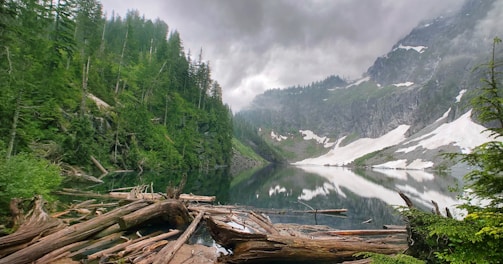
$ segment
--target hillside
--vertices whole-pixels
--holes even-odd
[[[0,54],[0,85],[3,89],[0,95],[0,154],[8,159],[23,152],[59,165],[68,174],[86,174],[95,175],[106,170],[169,170],[211,169],[229,164],[232,154],[232,127],[231,112],[228,106],[222,103],[222,87],[212,78],[209,62],[203,60],[201,54],[196,60],[185,52],[179,32],[170,29],[164,21],[147,19],[137,11],[130,11],[122,17],[116,13],[107,19],[103,13],[101,4],[97,1],[10,1],[0,4],[0,42],[2,46]]]
[[[263,130],[262,134],[292,162],[338,165],[347,164],[366,154],[369,159],[363,165],[381,165],[385,167],[430,168],[447,166],[437,154],[447,151],[463,151],[486,138],[469,141],[466,136],[452,132],[461,129],[477,134],[484,129],[470,118],[468,103],[484,75],[483,69],[473,70],[479,65],[488,61],[493,37],[503,33],[501,28],[487,21],[501,21],[501,1],[489,1],[469,0],[458,13],[447,14],[421,23],[392,47],[388,53],[376,59],[361,79],[354,81],[341,80],[337,83],[324,81],[307,86],[273,90],[256,97],[251,105],[239,114]],[[306,137],[304,131],[308,131],[325,140],[320,142]],[[429,138],[436,139],[441,136],[435,144],[422,142]],[[498,48],[496,56],[502,57],[503,51]],[[363,148],[359,151],[354,148],[358,145]],[[387,149],[379,154],[374,152]],[[412,149],[413,144],[419,145]]]

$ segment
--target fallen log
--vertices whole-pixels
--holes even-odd
[[[111,192],[108,194],[110,198],[118,199],[131,200],[136,200],[140,199],[147,200],[158,200],[165,199],[163,195],[156,193],[136,193],[133,197],[130,192]]]
[[[270,222],[265,219],[260,215],[258,215],[252,211],[251,211],[249,215],[250,219],[252,220],[265,230],[270,234],[277,235],[279,235],[279,232]]]
[[[58,219],[53,218],[48,215],[43,208],[45,201],[41,196],[35,196],[32,201],[33,205],[31,210],[27,215],[24,222],[19,226],[18,230],[14,233],[0,238],[0,257],[4,256],[20,249],[20,247],[16,247],[10,250],[9,248],[17,245],[26,244],[36,238],[56,232],[64,227],[63,223]]]
[[[317,210],[311,210],[305,211],[306,213],[319,214],[342,214],[347,212],[349,210],[347,209],[319,209]]]
[[[224,263],[251,263],[280,262],[331,263],[355,259],[354,254],[365,251],[383,254],[393,254],[403,252],[407,247],[406,243],[402,244],[392,244],[374,243],[363,241],[349,241],[338,239],[318,239],[277,235],[257,234],[246,233],[241,231],[230,228],[223,222],[217,221],[210,217],[207,222],[212,237],[221,245],[232,250],[233,255],[222,256],[218,259]]]
[[[137,251],[141,251],[144,248],[152,244],[165,239],[178,235],[181,231],[174,229],[176,230],[171,230],[167,233],[160,234],[144,240],[136,242],[131,245],[126,246],[123,251],[119,253],[119,256],[124,256]]]
[[[182,201],[197,202],[204,202],[211,203],[215,201],[216,200],[216,196],[207,196],[188,194],[180,194],[179,199],[184,200]]]
[[[37,264],[48,264],[53,263],[58,260],[64,257],[67,257],[74,248],[78,248],[87,243],[89,242],[87,241],[79,241],[68,245],[53,251],[36,260],[34,263]]]
[[[65,246],[85,239],[115,223],[117,218],[132,212],[148,205],[147,201],[137,201],[109,212],[82,223],[77,224],[70,226],[44,237],[35,243],[25,248],[15,252],[1,259],[0,260],[0,264],[19,264],[32,262],[48,253]]]
[[[404,225],[383,225],[383,229],[406,229],[406,226]]]
[[[325,234],[335,236],[335,235],[344,236],[356,236],[381,235],[402,234],[407,234],[407,230],[405,228],[403,229],[378,229],[350,230],[338,230],[328,231],[324,232]]]
[[[126,248],[126,247],[130,245],[149,238],[154,235],[150,234],[152,235],[140,237],[135,239],[129,239],[125,242],[116,245],[106,249],[99,251],[87,256],[87,259],[90,261],[94,260],[121,250]]]
[[[202,218],[205,212],[199,212],[192,222],[189,226],[176,242],[175,242],[173,246],[168,245],[161,249],[153,260],[153,264],[165,264],[169,263],[176,253],[182,246],[190,237],[195,230]]]
[[[119,224],[117,223],[114,224],[102,230],[93,236],[95,238],[101,238],[117,232],[121,231],[121,228]]]
[[[119,233],[114,233],[102,238],[96,240],[90,241],[89,242],[85,247],[78,250],[68,255],[70,258],[84,253],[88,251],[108,245],[115,242],[116,241],[120,240],[122,235],[125,233],[123,232],[117,232]]]
[[[158,202],[152,204],[127,215],[123,216],[118,219],[119,226],[124,230],[137,225],[144,222],[158,217],[163,216],[163,220],[175,225],[176,229],[186,225],[190,222],[190,218],[188,214],[188,210],[182,202],[175,200],[169,199],[171,200],[165,200]]]
[[[99,178],[100,180],[109,173],[95,157],[91,155],[90,157],[93,163],[102,173],[102,174]]]
[[[100,198],[104,199],[109,198],[113,198],[106,194],[101,194],[93,192],[87,191],[82,191],[68,188],[64,188],[60,191],[56,191],[54,192],[55,194],[73,196],[83,197],[94,198]]]

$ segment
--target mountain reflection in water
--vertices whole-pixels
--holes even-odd
[[[346,168],[337,167],[309,166],[296,167],[288,166],[269,166],[244,179],[237,176],[231,184],[228,203],[232,204],[247,205],[259,208],[270,209],[276,209],[282,213],[268,213],[273,222],[290,222],[302,224],[320,224],[342,229],[354,229],[381,228],[385,224],[403,224],[393,207],[406,205],[397,193],[401,191],[410,197],[417,206],[430,211],[432,200],[436,201],[441,209],[456,204],[455,193],[450,193],[449,188],[457,185],[458,181],[455,177],[434,175],[424,171],[386,170],[361,170],[356,172]],[[344,215],[337,216],[301,213],[297,212],[312,209],[334,209],[345,208],[349,211]],[[370,219],[371,223],[363,223]]]
[[[184,192],[202,195],[215,195],[220,204],[233,204],[263,209],[274,223],[319,224],[341,229],[358,229],[381,228],[385,224],[404,224],[393,207],[406,205],[397,192],[401,191],[408,195],[417,206],[427,210],[432,210],[431,200],[437,201],[441,210],[456,203],[455,194],[449,191],[449,187],[456,186],[459,182],[458,178],[447,175],[442,176],[422,171],[388,170],[352,170],[340,167],[306,166],[300,167],[271,165],[254,172],[246,172],[231,179],[227,170],[215,170],[208,173],[197,171],[189,172]],[[105,177],[105,183],[91,188],[96,191],[107,192],[115,188],[145,184],[153,186],[155,192],[164,192],[166,187],[180,181],[182,173],[174,171],[158,173],[150,172],[141,174],[135,173],[124,173]],[[334,216],[328,215],[300,213],[312,209],[349,209],[346,214]],[[363,223],[370,219],[370,223]]]

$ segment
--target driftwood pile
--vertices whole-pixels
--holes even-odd
[[[45,212],[43,206],[44,202],[39,196],[34,199],[32,209],[20,222],[20,226],[15,233],[0,238],[0,264],[43,263],[54,263],[59,260],[71,261],[78,260],[88,263],[257,263],[275,262],[336,263],[356,260],[354,254],[362,251],[389,254],[403,253],[407,246],[405,228],[376,230],[333,230],[324,226],[306,226],[291,224],[274,224],[263,214],[234,206],[213,205],[201,202],[213,202],[215,197],[200,196],[181,194],[172,199],[163,194],[147,193],[144,186],[125,192],[112,192],[105,195],[65,189],[61,193],[96,198],[105,198],[116,199],[106,203],[89,200],[76,204],[61,212],[50,215]],[[200,245],[190,245],[186,243],[201,222],[205,221],[212,238],[227,250],[227,254],[217,255],[217,248]],[[156,224],[156,231],[142,234],[146,226]],[[353,263],[369,263],[359,261]]]
[[[213,238],[216,242],[232,252],[232,254],[222,255],[217,259],[222,263],[339,263],[356,259],[355,254],[362,252],[370,252],[386,254],[392,254],[403,253],[407,248],[407,231],[401,226],[396,229],[368,230],[334,230],[325,226],[289,224],[273,224],[267,216],[250,211],[241,211],[234,208],[218,208],[206,206],[205,208],[193,208],[197,210],[203,210],[210,213],[206,219],[207,226]],[[357,263],[370,263],[365,261]]]

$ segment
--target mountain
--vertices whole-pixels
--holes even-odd
[[[260,133],[290,161],[305,164],[346,165],[350,163],[371,166],[410,168],[422,169],[429,168],[442,168],[448,165],[437,154],[445,152],[462,152],[488,139],[487,135],[479,133],[485,128],[473,121],[468,103],[477,87],[481,86],[480,79],[484,77],[483,69],[473,70],[490,59],[492,38],[503,35],[503,31],[495,21],[501,21],[503,14],[503,1],[468,0],[458,12],[423,21],[406,36],[395,44],[388,53],[376,59],[360,80],[350,82],[334,76],[308,86],[270,90],[256,97],[250,107],[238,114],[260,129]],[[496,56],[502,57],[503,51],[498,48]]]

